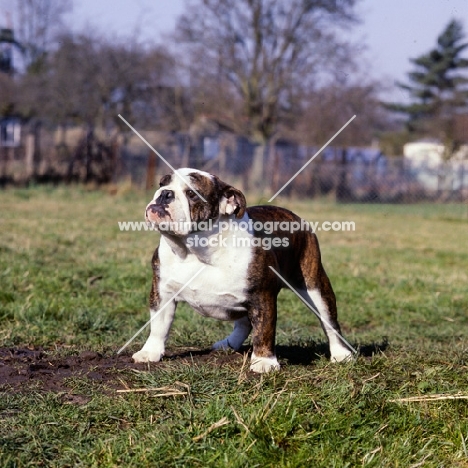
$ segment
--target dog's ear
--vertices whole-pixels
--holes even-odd
[[[237,218],[242,218],[245,212],[247,205],[245,197],[243,193],[239,190],[223,182],[218,179],[219,184],[220,188],[220,197],[219,210],[220,214],[226,214],[228,215],[235,214]]]

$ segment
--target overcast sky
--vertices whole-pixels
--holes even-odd
[[[385,78],[385,83],[391,85],[397,80],[405,80],[406,73],[412,69],[408,59],[426,52],[435,45],[436,38],[452,18],[461,19],[468,35],[468,0],[361,0],[357,10],[363,22],[354,28],[353,36],[364,41],[368,49],[362,58],[366,74],[379,79]],[[175,24],[176,18],[184,9],[185,0],[74,0],[74,9],[67,19],[76,30],[90,24],[97,29],[123,36],[133,34],[138,31],[141,38],[163,42],[164,34],[172,30]],[[11,1],[0,0],[0,5],[4,7]]]

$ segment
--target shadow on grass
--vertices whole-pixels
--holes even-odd
[[[323,357],[330,358],[329,347],[327,342],[309,342],[300,344],[276,345],[276,351],[278,358],[287,360],[290,365],[307,365]],[[236,355],[230,353],[222,354],[224,352],[214,351],[210,348],[200,349],[178,349],[166,355],[166,359],[174,360],[178,359],[191,358],[200,361],[210,360],[214,356],[223,356],[226,358],[221,360],[230,360]],[[381,342],[373,342],[353,347],[358,349],[360,356],[367,357],[371,357],[384,351],[389,347],[388,339],[384,337]],[[242,346],[238,353],[250,353],[252,350],[251,346]]]
[[[325,356],[328,360],[330,357],[329,347],[327,342],[309,342],[304,344],[292,345],[280,345],[276,347],[278,358],[287,359],[290,365],[307,365],[316,360],[318,360]],[[358,346],[353,344],[356,350],[357,349],[360,356],[367,357],[371,357],[384,351],[388,348],[389,344],[387,338],[383,338],[381,342],[372,342]]]

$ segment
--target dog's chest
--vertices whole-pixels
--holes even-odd
[[[176,301],[185,301],[197,311],[203,315],[223,320],[234,320],[244,315],[247,311],[246,307],[247,295],[247,275],[252,255],[250,249],[236,249],[232,251],[226,251],[211,264],[202,263],[194,255],[190,255],[183,259],[176,257],[161,246],[160,289],[166,295],[173,295],[180,291],[177,295]]]

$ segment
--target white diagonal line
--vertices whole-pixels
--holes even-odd
[[[153,315],[149,321],[144,324],[133,336],[130,340],[128,340],[122,348],[118,350],[117,354],[119,354],[130,345],[137,336],[162,312],[181,292],[206,268],[206,266],[202,266],[202,268],[187,282],[167,301],[164,306],[159,309],[157,313]]]
[[[294,292],[297,296],[309,309],[313,311],[320,321],[324,323],[331,328],[333,332],[337,334],[350,349],[357,355],[357,350],[355,350],[345,338],[323,317],[320,314],[312,305],[301,296],[299,292],[295,290],[287,280],[271,266],[268,267],[287,285],[290,290]]]
[[[198,197],[202,199],[206,203],[207,203],[206,199],[193,187],[191,183],[187,180],[180,174],[177,171],[154,147],[131,125],[128,121],[119,114],[118,113],[118,117],[138,136],[157,156],[185,183],[196,193]]]
[[[301,167],[275,194],[267,201],[270,202],[288,185],[293,181],[295,177],[301,173],[314,159],[317,156],[340,134],[356,117],[355,114],[343,127],[319,149],[308,162]]]

